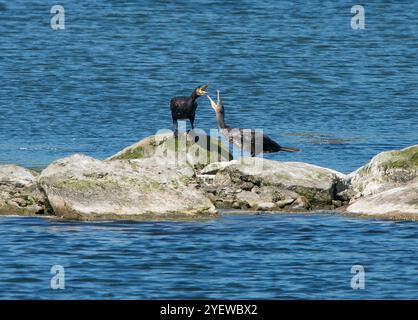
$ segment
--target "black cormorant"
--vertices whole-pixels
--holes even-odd
[[[171,98],[170,105],[174,130],[174,134],[177,135],[178,131],[178,120],[185,119],[189,119],[191,125],[192,131],[194,128],[195,112],[198,105],[197,104],[196,99],[206,94],[206,90],[209,85],[208,84],[197,87],[190,96],[182,96]]]
[[[272,153],[281,151],[292,152],[297,152],[300,150],[296,148],[290,148],[281,146],[266,135],[252,130],[248,130],[249,134],[245,133],[247,129],[239,128],[232,128],[226,125],[224,117],[225,116],[224,107],[218,89],[217,104],[207,95],[211,105],[216,114],[218,124],[222,134],[230,143],[234,144],[250,153],[252,157],[259,153]],[[256,143],[262,143],[262,148],[257,148]]]

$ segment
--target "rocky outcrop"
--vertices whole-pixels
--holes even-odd
[[[199,176],[206,190],[217,207],[223,208],[250,209],[266,211],[286,210],[306,211],[312,209],[329,209],[344,205],[338,194],[348,188],[348,181],[344,174],[328,169],[300,162],[280,162],[258,158],[243,158],[227,162],[213,163],[207,166],[201,171]]]
[[[202,132],[200,135],[188,134],[184,133],[179,135],[177,140],[171,131],[165,134],[154,135],[141,140],[106,159],[106,161],[119,160],[141,159],[148,158],[158,157],[159,160],[172,164],[178,164],[182,165],[187,164],[197,168],[201,168],[210,163],[214,162],[231,160],[232,157],[227,146],[223,144],[221,140],[208,136]]]
[[[418,180],[418,144],[401,150],[396,150],[384,152],[381,153],[372,158],[370,162],[349,175],[351,181],[351,185],[356,197],[369,196],[392,188],[399,187]]]
[[[115,160],[106,162],[82,155],[75,155],[54,162],[43,171],[39,179],[39,184],[45,192],[54,211],[57,216],[66,218],[87,220],[96,219],[131,219],[150,218],[157,219],[162,217],[179,218],[193,216],[197,217],[217,214],[215,208],[203,192],[199,190],[194,178],[194,172],[190,166],[162,165],[155,158],[135,160]]]
[[[418,144],[401,150],[383,152],[374,157],[370,162],[350,175],[353,196],[346,210],[349,214],[364,215],[394,218],[411,218],[415,219],[418,212]]]
[[[403,186],[392,188],[370,196],[359,198],[352,203],[347,209],[348,212],[352,214],[363,215],[370,215],[390,218],[399,219],[407,219],[418,220],[418,183],[413,183]]]
[[[0,214],[9,214],[30,215],[41,214],[45,213],[46,203],[45,196],[37,186],[36,179],[38,175],[37,172],[14,165],[0,165]]]
[[[348,176],[332,170],[301,162],[282,162],[257,158],[245,158],[229,161],[230,155],[220,141],[200,136],[198,142],[190,134],[174,139],[171,133],[146,138],[103,161],[82,155],[76,155],[55,161],[40,174],[24,168],[12,165],[0,165],[0,214],[38,215],[53,215],[64,218],[88,220],[99,219],[146,219],[204,217],[218,215],[217,208],[265,211],[279,211],[292,212],[335,209],[357,216],[371,216],[418,220],[418,145],[396,151],[384,152],[376,156],[367,164]],[[220,157],[216,157],[219,150],[223,150]],[[208,155],[207,150],[214,152]]]

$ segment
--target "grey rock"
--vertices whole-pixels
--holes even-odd
[[[271,202],[268,202],[264,203],[258,203],[257,206],[257,210],[260,211],[270,211],[277,210],[277,205],[275,203]]]
[[[0,165],[0,214],[8,214],[29,215],[44,214],[46,206],[45,202],[46,200],[44,195],[37,185],[36,181],[38,174],[34,171],[15,165]]]
[[[352,214],[384,217],[398,219],[409,219],[418,220],[418,183],[414,183],[386,190],[376,194],[358,199],[347,208],[347,212]]]
[[[291,208],[294,210],[298,210],[305,211],[309,210],[311,207],[311,205],[309,201],[306,197],[302,196],[300,196],[291,204]]]
[[[350,205],[347,207],[346,212],[357,215],[373,215],[381,217],[417,219],[418,209],[418,144],[404,149],[384,152],[377,155],[367,164],[351,174],[350,174],[353,196],[350,201]]]
[[[418,144],[404,149],[384,152],[377,155],[367,164],[349,175],[351,181],[352,189],[355,193],[356,197],[372,195],[386,190],[404,185],[418,180]]]
[[[247,202],[250,208],[255,208],[258,204],[265,203],[275,203],[274,209],[283,208],[303,196],[306,201],[299,200],[294,207],[298,209],[302,207],[309,208],[313,207],[320,208],[331,205],[332,201],[338,198],[337,194],[343,191],[349,187],[349,183],[346,175],[335,171],[317,166],[299,162],[281,162],[257,158],[241,158],[243,159],[226,162],[212,163],[201,170],[200,174],[216,174],[213,184],[218,187],[232,187],[243,191],[236,196],[237,200]]]
[[[150,158],[158,157],[167,163],[180,165],[189,164],[197,168],[202,168],[206,165],[212,162],[225,161],[232,159],[232,155],[229,152],[229,148],[223,144],[221,140],[204,134],[200,135],[198,141],[195,141],[195,137],[190,134],[180,134],[177,140],[175,139],[172,132],[169,132],[147,137],[106,159],[106,161],[119,160],[126,160]]]
[[[169,217],[169,218],[216,215],[217,211],[204,193],[196,188],[194,172],[190,166],[164,165],[154,158],[135,160],[124,160],[102,161],[82,155],[75,155],[70,157],[55,161],[42,172],[39,181],[56,215],[64,218],[88,220],[95,219],[133,219]]]
[[[289,205],[290,205],[295,202],[296,199],[294,198],[285,198],[287,199],[281,200],[276,202],[276,204],[279,208],[283,208]]]

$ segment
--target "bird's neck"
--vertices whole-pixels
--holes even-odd
[[[223,129],[228,128],[228,127],[225,123],[224,116],[225,115],[218,112],[216,112],[217,121],[220,128]]]
[[[199,97],[196,92],[193,92],[190,97],[190,100],[193,102],[195,102]]]

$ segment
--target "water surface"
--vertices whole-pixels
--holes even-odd
[[[54,160],[78,152],[102,159],[143,138],[172,125],[168,104],[171,96],[187,94],[197,85],[211,81],[209,92],[214,96],[217,88],[222,91],[228,124],[250,128],[260,128],[283,145],[303,149],[299,154],[274,154],[267,157],[278,160],[304,161],[348,173],[369,161],[378,152],[416,144],[418,140],[418,32],[418,1],[388,1],[366,4],[366,30],[351,30],[351,3],[346,1],[238,1],[210,0],[188,1],[65,1],[66,29],[54,31],[49,27],[51,4],[40,0],[0,1],[0,163],[14,163],[41,169]],[[228,215],[213,220],[194,222],[103,222],[99,223],[57,222],[34,218],[0,217],[0,298],[312,298],[417,298],[417,223],[355,219],[325,215]],[[215,118],[207,100],[201,98],[195,125],[205,130],[216,127]],[[50,290],[50,269],[53,264],[64,265],[66,272],[66,290]],[[362,264],[366,271],[366,289],[353,291],[350,286],[351,265]]]
[[[331,214],[307,215],[268,215],[255,216],[241,215],[224,215],[218,219],[189,222],[57,222],[36,218],[0,217],[0,298],[37,299],[154,299],[158,298],[245,299],[251,298],[270,299],[307,299],[318,298],[333,299],[396,298],[401,299],[418,298],[418,270],[416,262],[418,258],[417,224],[413,222],[398,222],[367,219],[353,219]],[[63,266],[65,271],[65,290],[50,289],[51,267],[58,264]],[[365,272],[365,290],[355,290],[351,289],[351,269],[352,265],[363,265]]]
[[[42,167],[58,158],[79,152],[100,158],[105,158],[130,144],[163,128],[172,128],[168,103],[173,95],[188,94],[199,84],[211,81],[210,92],[214,96],[218,87],[223,93],[227,120],[231,125],[262,129],[281,144],[302,148],[301,154],[271,154],[271,159],[304,161],[346,172],[356,169],[380,151],[404,147],[418,143],[417,18],[418,3],[414,1],[387,1],[366,5],[366,30],[351,30],[351,3],[344,1],[248,1],[201,0],[197,1],[69,1],[65,3],[67,29],[54,31],[50,27],[50,6],[41,0],[3,2],[0,17],[0,161]],[[216,127],[216,120],[207,100],[201,98],[195,125],[205,130]]]

